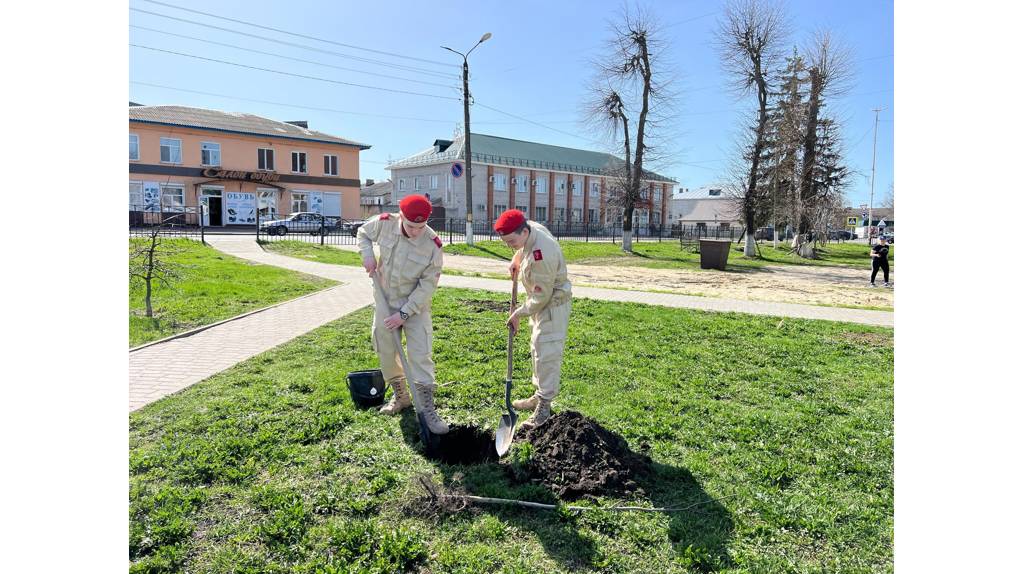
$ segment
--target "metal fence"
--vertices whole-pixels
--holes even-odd
[[[562,221],[539,222],[546,227],[556,239],[563,240],[591,242],[621,242],[622,235],[621,222],[612,224],[590,223]],[[431,220],[430,225],[447,244],[465,242],[465,233],[467,225],[465,219],[450,218],[443,220]],[[633,240],[635,242],[671,240],[678,232],[679,226],[659,224],[655,225],[634,225]],[[496,240],[500,237],[494,230],[494,220],[473,221],[474,240]]]
[[[267,221],[258,221],[254,231],[258,241],[269,242],[286,240],[307,242],[322,245],[351,245],[356,243],[356,234],[358,227],[362,224],[362,220],[351,220],[311,213],[307,213],[292,217],[285,217]]]
[[[147,236],[156,231],[165,236],[203,239],[203,221],[201,210],[198,206],[159,206],[154,211],[153,206],[129,205],[129,236]]]

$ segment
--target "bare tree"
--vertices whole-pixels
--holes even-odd
[[[152,296],[154,283],[160,283],[171,288],[171,281],[180,279],[182,265],[169,262],[170,256],[183,251],[172,246],[161,233],[169,222],[167,218],[148,230],[145,240],[136,242],[131,248],[129,266],[129,280],[141,281],[145,286],[145,295],[146,317],[153,318],[152,303]]]
[[[745,185],[741,197],[745,226],[747,231],[744,254],[749,257],[756,257],[756,245],[754,239],[757,212],[763,199],[763,190],[759,190],[759,182],[769,117],[768,106],[773,74],[781,55],[780,48],[788,33],[788,27],[780,5],[763,0],[734,0],[727,5],[717,33],[717,39],[724,69],[732,76],[733,86],[739,94],[755,93],[757,100],[757,112],[752,131],[752,136],[749,149],[744,155],[749,165]]]
[[[890,184],[887,194],[882,202],[882,206],[894,210],[894,190],[893,183]]]
[[[663,60],[668,48],[656,27],[656,19],[644,9],[624,7],[619,21],[610,23],[611,38],[604,59],[594,62],[596,72],[589,92],[591,96],[584,109],[586,123],[600,132],[606,141],[611,141],[614,154],[621,154],[624,161],[617,165],[606,166],[606,173],[610,180],[608,205],[622,209],[623,251],[632,251],[634,209],[652,206],[643,186],[654,175],[643,166],[664,159],[657,141],[661,138],[660,129],[672,114],[673,105],[670,96],[670,66]]]
[[[836,42],[828,32],[817,32],[807,51],[809,85],[806,120],[804,124],[803,156],[799,200],[801,205],[811,209],[803,209],[798,222],[799,227],[798,231],[801,235],[809,232],[813,224],[812,215],[816,203],[822,200],[827,190],[819,185],[820,179],[815,178],[815,170],[820,168],[817,154],[819,149],[818,140],[822,131],[819,127],[826,98],[840,95],[845,91],[852,76],[852,66],[849,50]],[[802,256],[813,256],[813,249],[809,250],[800,248],[806,237],[796,237],[793,244]]]

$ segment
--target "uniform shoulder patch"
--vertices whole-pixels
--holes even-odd
[[[381,220],[387,220],[389,219],[391,214],[387,212],[383,213],[379,216],[380,221]]]
[[[534,260],[539,261],[543,260],[542,250],[538,249],[533,251],[533,256]]]
[[[442,240],[438,237],[436,235],[433,239],[433,241],[438,248],[443,248]]]

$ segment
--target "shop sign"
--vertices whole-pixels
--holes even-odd
[[[249,224],[255,224],[256,220],[256,197],[255,193],[234,192],[227,192],[225,195],[227,220],[226,223],[230,225]]]
[[[259,182],[272,182],[279,181],[280,177],[279,174],[272,172],[251,172],[243,171],[221,170],[213,168],[208,168],[203,170],[203,176],[208,178],[223,179],[241,180]]]

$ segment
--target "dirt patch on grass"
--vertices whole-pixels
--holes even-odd
[[[509,303],[505,302],[482,300],[464,300],[460,302],[469,310],[476,313],[480,313],[491,312],[506,315],[509,313]]]
[[[643,492],[637,480],[650,472],[651,458],[631,451],[625,439],[576,411],[567,411],[553,416],[541,426],[522,433],[520,437],[532,444],[532,451],[526,467],[531,481],[542,484],[562,499],[571,500],[587,496],[614,495]]]
[[[878,346],[893,346],[893,338],[890,334],[867,332],[844,332],[841,336],[843,341],[859,345]]]

